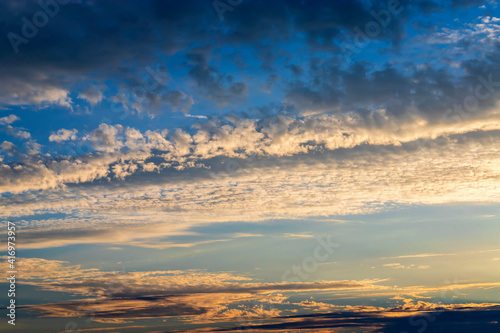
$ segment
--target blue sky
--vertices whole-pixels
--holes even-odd
[[[251,330],[265,332],[470,332],[497,332],[500,307],[499,189],[500,10],[493,0],[256,1],[51,1],[3,1],[0,5],[0,150],[0,210],[3,220],[17,223],[18,315],[15,327],[2,320],[0,327],[13,332],[112,332],[199,332]]]

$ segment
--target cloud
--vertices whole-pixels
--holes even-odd
[[[381,311],[351,312],[347,311],[318,314],[298,315],[279,318],[281,322],[235,327],[224,329],[208,329],[205,331],[212,332],[257,331],[306,330],[313,330],[317,332],[329,332],[333,330],[346,328],[377,332],[397,333],[425,327],[426,331],[435,333],[452,328],[454,332],[468,332],[475,329],[479,329],[483,332],[494,333],[497,329],[495,318],[499,312],[499,305],[487,304],[459,304],[451,306],[438,306],[417,313],[409,310],[401,311],[394,309],[388,309]]]
[[[21,130],[16,129],[14,130],[13,131],[13,135],[16,137],[24,139],[29,139],[31,138],[31,134],[29,132]]]
[[[488,249],[490,250],[473,251],[457,253],[447,253],[443,254],[437,253],[426,253],[411,255],[404,255],[393,257],[384,257],[380,259],[392,259],[413,258],[425,258],[429,257],[448,256],[452,256],[468,254],[486,253],[491,252],[495,252],[500,251],[500,249]]]
[[[250,278],[229,273],[212,273],[198,270],[184,271],[177,270],[173,271],[111,272],[90,268],[83,269],[78,265],[70,265],[66,262],[33,258],[19,258],[18,270],[23,272],[22,279],[23,283],[35,286],[46,290],[98,297],[93,299],[84,299],[71,302],[23,306],[49,317],[84,317],[89,315],[97,321],[109,318],[114,319],[129,319],[180,316],[198,316],[197,321],[230,320],[234,318],[266,315],[277,316],[281,313],[276,309],[262,309],[263,304],[279,304],[288,299],[279,292],[299,292],[315,290],[343,290],[347,289],[358,290],[372,289],[382,280],[342,281],[325,281],[294,283],[265,283],[253,282]],[[248,307],[247,301],[254,303]]]
[[[226,233],[206,239],[192,231],[209,223],[268,221],[278,219],[319,219],[337,222],[332,216],[369,213],[411,205],[436,205],[458,203],[473,205],[498,203],[500,115],[498,81],[500,47],[498,43],[499,23],[492,1],[465,0],[396,2],[402,9],[382,25],[379,14],[388,10],[388,0],[245,1],[220,16],[211,2],[148,1],[140,4],[132,0],[103,2],[80,0],[61,5],[48,23],[19,45],[12,45],[12,33],[25,35],[23,24],[43,8],[38,2],[8,0],[0,3],[0,49],[0,107],[6,112],[0,120],[5,138],[0,139],[0,208],[2,217],[15,220],[23,234],[22,250],[82,244],[105,244],[115,249],[131,246],[159,249],[190,247],[241,237],[260,237],[258,233]],[[478,305],[455,307],[415,301],[408,296],[441,293],[446,287],[390,287],[378,279],[293,283],[256,281],[233,273],[198,271],[161,271],[131,272],[119,275],[62,262],[24,259],[24,282],[41,289],[77,294],[86,299],[83,309],[101,323],[118,324],[132,319],[189,316],[199,323],[217,324],[244,318],[274,318],[256,330],[316,329],[325,331],[346,325],[361,331],[399,329],[410,313],[433,313],[441,309],[462,314]],[[332,305],[324,301],[299,299],[298,294],[311,291],[355,295],[404,295],[405,304],[389,309],[374,307]],[[80,317],[79,302],[62,302],[29,306],[47,316]],[[396,273],[390,269],[430,269],[429,265],[406,263],[404,259],[461,254],[403,253],[384,264],[383,274]],[[455,283],[457,289],[498,287],[498,282]],[[293,317],[280,306],[292,311],[329,312],[320,316]],[[467,20],[435,20],[467,9]],[[11,126],[20,118],[11,112],[27,115],[25,128]],[[486,332],[489,326],[474,317],[475,329]],[[368,33],[367,26],[381,23],[378,33]],[[470,7],[483,5],[489,9],[478,12]],[[124,110],[118,121],[115,112],[115,106]],[[353,55],[345,54],[346,48],[359,48]],[[290,238],[309,237],[290,233],[281,236]],[[116,289],[110,290],[109,281],[114,280]]]
[[[388,280],[367,279],[358,281],[322,281],[291,283],[285,282],[257,282],[246,276],[227,272],[210,272],[198,270],[136,271],[105,271],[94,268],[86,268],[63,261],[37,258],[18,258],[17,265],[21,283],[54,292],[61,292],[88,297],[74,301],[21,306],[23,308],[50,317],[87,317],[96,322],[109,323],[126,323],[131,319],[176,317],[181,320],[197,324],[233,322],[267,318],[274,320],[269,324],[248,324],[248,328],[261,329],[331,327],[340,327],[353,319],[356,325],[366,325],[368,317],[380,323],[389,324],[394,320],[407,320],[411,316],[418,316],[425,312],[441,313],[444,318],[447,313],[458,311],[462,314],[478,311],[498,311],[498,304],[482,303],[452,304],[438,304],[437,300],[414,302],[412,298],[393,296],[403,294],[430,293],[444,295],[443,291],[490,287],[499,283],[480,283],[452,284],[442,287],[431,288],[419,287],[392,287],[381,285]],[[392,295],[394,300],[403,300],[405,304],[385,308],[359,305],[338,305],[310,300],[290,302],[289,298],[292,293],[297,297],[314,290],[325,292],[342,292],[365,297],[369,291]],[[297,309],[314,311],[307,315],[293,315]],[[8,265],[5,260],[1,265]]]
[[[420,265],[416,266],[415,264],[405,265],[403,265],[399,263],[390,263],[386,264],[383,264],[383,267],[388,267],[394,269],[428,269],[431,267],[428,265]]]
[[[356,56],[347,59],[340,53],[343,46],[352,46],[359,37],[356,28],[363,28],[370,22],[377,22],[374,14],[387,10],[390,1],[378,0],[369,2],[357,1],[316,2],[276,1],[271,5],[252,2],[242,4],[235,10],[227,13],[223,25],[212,5],[199,1],[192,6],[180,6],[173,1],[153,1],[142,7],[131,1],[125,1],[122,7],[91,1],[72,2],[60,6],[58,14],[32,38],[15,53],[7,38],[2,41],[0,56],[1,82],[9,82],[1,87],[0,102],[5,105],[33,105],[35,109],[56,106],[79,110],[78,98],[95,105],[106,99],[104,92],[117,90],[115,97],[131,115],[156,117],[166,110],[188,114],[195,103],[205,106],[206,98],[219,106],[234,106],[250,99],[272,78],[273,85],[285,89],[276,96],[285,95],[285,104],[296,114],[305,115],[321,113],[352,113],[368,122],[375,123],[389,116],[402,117],[421,116],[423,121],[439,120],[449,109],[453,110],[458,98],[470,96],[477,83],[477,76],[497,72],[497,47],[491,47],[497,23],[492,16],[477,24],[468,23],[425,35],[427,45],[431,40],[442,41],[459,38],[457,47],[452,51],[462,55],[476,39],[475,47],[482,48],[476,57],[453,59],[463,71],[445,70],[431,60],[424,64],[383,66],[355,60]],[[432,13],[434,1],[426,1],[423,5],[400,0],[401,13],[391,16],[388,23],[371,39],[391,48],[386,51],[397,58],[410,21],[422,11]],[[4,2],[1,7],[5,24],[1,29],[5,36],[10,32],[22,33],[22,17],[32,17],[40,8],[39,4]],[[179,57],[181,64],[173,65],[168,75],[162,71],[162,79],[155,82],[156,75],[145,80],[143,75],[151,74],[151,64],[163,64],[165,59],[158,54]],[[498,96],[479,101],[477,113],[488,112],[496,104]],[[311,55],[299,61],[287,45],[309,50]],[[438,6],[444,10],[471,5],[472,1],[458,1]],[[259,72],[251,78],[246,71],[235,71],[233,66],[248,67]],[[413,44],[418,38],[408,37],[407,43]],[[331,56],[315,56],[326,50]],[[489,39],[477,42],[479,34]],[[237,50],[227,53],[227,44]],[[384,57],[380,62],[395,63]],[[384,115],[376,114],[377,110],[384,110]],[[291,76],[283,73],[291,69]],[[135,34],[140,28],[142,36]]]
[[[61,143],[59,142],[70,140],[74,140],[76,139],[76,135],[79,131],[75,129],[69,130],[65,129],[61,129],[56,132],[55,134],[54,131],[49,137],[49,141],[54,142]]]
[[[479,6],[487,2],[485,1],[487,0],[452,0],[452,7],[465,8],[473,6]]]
[[[3,87],[0,97],[3,105],[12,105],[16,106],[29,105],[34,105],[43,108],[50,104],[54,104],[63,107],[71,109],[72,105],[72,99],[69,97],[70,91],[64,88],[43,82],[22,82],[10,81],[8,86]],[[2,78],[2,82],[9,81]]]
[[[38,286],[46,290],[72,292],[82,295],[104,295],[117,297],[123,294],[140,297],[146,293],[172,295],[216,293],[265,293],[279,290],[286,291],[364,289],[373,289],[374,285],[385,280],[377,280],[347,281],[325,281],[290,283],[286,282],[266,283],[254,282],[248,277],[224,272],[214,273],[195,270],[182,271],[182,270],[130,272],[125,273],[104,271],[94,268],[82,268],[78,265],[70,265],[69,262],[36,258],[19,258],[18,268],[24,273],[22,279],[25,283]],[[113,288],[108,287],[113,284]]]
[[[2,166],[2,190],[21,193],[15,196],[7,196],[1,199],[2,211],[11,218],[50,213],[61,213],[69,215],[63,220],[48,220],[39,226],[39,232],[64,224],[71,229],[81,227],[80,231],[64,238],[45,239],[42,233],[28,237],[22,245],[31,247],[44,246],[60,246],[69,243],[107,242],[113,238],[117,244],[149,238],[144,244],[159,246],[162,238],[201,223],[237,221],[260,221],[279,218],[327,217],[333,215],[375,212],[399,205],[418,204],[441,204],[463,201],[470,203],[498,202],[496,173],[497,157],[496,132],[478,132],[446,138],[403,143],[399,146],[359,146],[355,148],[293,155],[227,159],[220,156],[205,160],[191,160],[190,156],[210,156],[224,154],[224,150],[214,149],[224,143],[233,154],[238,154],[231,136],[247,140],[252,138],[251,132],[245,132],[244,127],[233,129],[223,127],[213,135],[214,145],[203,136],[178,131],[169,138],[158,132],[148,131],[144,133],[121,126],[102,125],[99,129],[86,135],[88,141],[103,152],[56,161]],[[82,230],[95,228],[107,235],[113,230],[112,225],[132,225],[145,220],[157,226],[157,234],[153,236],[130,229],[122,229],[121,237],[91,238]],[[167,218],[177,224],[160,225]],[[439,254],[418,254],[411,257],[435,256]],[[30,190],[44,188],[42,193],[33,194]],[[100,220],[106,220],[109,225],[99,225]],[[73,215],[75,211],[80,211],[79,218]],[[283,148],[285,144],[275,142]]]
[[[0,118],[0,122],[4,124],[10,124],[20,119],[19,117],[13,114],[11,114],[11,115]]]
[[[188,59],[190,68],[189,75],[208,98],[220,105],[244,99],[250,88],[246,81],[236,78],[210,63],[210,50],[204,46],[210,40],[211,48],[218,50],[226,45],[243,46],[253,50],[263,68],[270,72],[266,77],[275,77],[271,70],[279,56],[269,45],[278,45],[288,40],[293,33],[304,37],[303,45],[312,50],[339,53],[341,44],[352,44],[356,34],[355,27],[364,28],[367,23],[375,20],[372,13],[386,10],[389,3],[385,0],[372,1],[370,6],[361,1],[320,1],[304,3],[293,1],[278,1],[264,5],[258,2],[247,2],[225,15],[225,21],[222,25],[213,4],[195,0],[190,6],[180,6],[176,1],[151,1],[144,5],[139,5],[133,1],[123,1],[119,8],[113,3],[103,3],[92,1],[74,1],[58,6],[57,13],[49,18],[50,23],[36,29],[36,33],[18,45],[7,38],[2,39],[0,46],[0,80],[5,83],[1,86],[0,101],[3,105],[30,105],[41,108],[49,105],[70,108],[75,107],[76,100],[71,98],[71,94],[96,106],[104,98],[101,85],[113,80],[121,92],[131,93],[136,84],[129,85],[133,80],[140,81],[136,72],[124,68],[142,68],[158,61],[158,54],[170,54],[180,53]],[[23,17],[30,19],[43,8],[37,3],[7,1],[2,3],[0,10],[3,24],[0,33],[5,36],[15,34],[23,38]],[[402,0],[400,4],[406,11],[392,17],[388,25],[373,38],[396,46],[400,44],[405,32],[408,15],[413,12],[412,4]],[[159,104],[175,105],[178,97],[158,94],[154,91],[147,94],[145,104],[132,107],[154,115],[161,111]],[[187,109],[192,102],[188,96],[181,109]],[[171,95],[182,90],[170,89]],[[148,106],[157,110],[147,110]]]
[[[353,115],[324,115],[302,118],[280,115],[263,123],[247,119],[237,119],[230,123],[223,123],[216,120],[197,126],[198,131],[192,134],[177,128],[167,139],[165,130],[148,131],[141,133],[135,129],[116,125],[103,124],[83,137],[79,145],[89,145],[94,150],[107,153],[116,153],[115,159],[108,155],[111,164],[115,163],[116,159],[123,161],[130,160],[134,153],[141,162],[148,158],[159,157],[165,161],[160,164],[161,168],[173,167],[183,169],[201,165],[205,160],[217,157],[246,158],[256,155],[265,156],[289,156],[313,152],[324,149],[333,150],[344,148],[352,148],[368,144],[376,146],[400,145],[423,139],[427,140],[480,130],[489,131],[494,135],[494,130],[500,129],[496,111],[456,124],[443,123],[431,124],[423,119],[414,118],[410,121],[395,122],[385,115],[383,109],[371,115],[371,120]],[[100,157],[89,154],[78,159],[90,161]],[[67,182],[63,172],[53,176],[59,178],[61,183]],[[52,163],[54,167],[62,163],[68,165],[75,164],[72,160]],[[132,139],[128,133],[133,133],[137,136]],[[102,175],[110,174],[110,169]],[[38,163],[38,170],[42,165]]]
[[[233,82],[233,78],[232,75],[225,75],[220,73],[213,67],[208,64],[208,50],[199,48],[188,53],[187,57],[192,64],[189,74],[194,80],[202,91],[211,99],[223,105],[233,100],[246,96],[248,88],[244,82]]]
[[[458,255],[456,254],[438,254],[428,253],[424,253],[422,254],[410,255],[406,255],[394,257],[387,258],[385,257],[381,259],[391,259],[408,258],[424,258],[428,257],[445,256],[449,256]]]
[[[78,98],[84,99],[88,101],[90,104],[94,105],[102,101],[103,97],[103,93],[102,92],[99,88],[94,85],[91,85],[87,86],[79,93]]]

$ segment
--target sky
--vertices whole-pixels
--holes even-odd
[[[8,332],[329,332],[346,333],[499,332],[500,304],[500,8],[495,0],[226,0],[186,1],[6,0],[0,2],[0,201],[3,280],[0,284],[1,330]],[[8,324],[8,228],[15,224],[16,310],[15,325]]]

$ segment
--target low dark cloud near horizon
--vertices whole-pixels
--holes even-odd
[[[362,329],[366,332],[379,333],[427,332],[431,333],[452,332],[478,332],[491,333],[498,332],[499,326],[498,317],[500,313],[500,306],[493,306],[482,309],[478,309],[465,307],[459,310],[424,311],[406,315],[402,315],[396,310],[373,312],[341,312],[303,315],[283,317],[284,323],[240,326],[224,329],[215,329],[210,332],[257,331],[263,331],[268,332],[282,330],[309,330],[340,329],[350,327],[354,329]],[[392,312],[399,315],[392,317],[387,315]]]

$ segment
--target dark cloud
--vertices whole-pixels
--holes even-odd
[[[70,91],[75,88],[78,82],[92,76],[102,81],[114,77],[126,77],[127,69],[136,64],[154,63],[156,53],[170,53],[194,41],[188,35],[204,38],[206,34],[202,28],[204,8],[200,6],[193,6],[188,9],[173,1],[165,1],[169,6],[160,14],[157,0],[140,4],[133,1],[125,1],[95,2],[91,1],[73,2],[58,5],[58,11],[49,18],[35,1],[21,2],[10,1],[0,3],[0,34],[7,37],[11,33],[24,38],[22,43],[17,45],[17,38],[12,47],[9,38],[2,38],[0,44],[0,80],[8,83],[0,96],[2,104],[10,104],[15,95],[21,97],[17,104],[37,104],[42,100],[53,102],[55,98],[42,97],[30,98],[30,93],[50,89],[59,89]],[[48,17],[46,24],[39,27],[33,26],[33,19],[41,15]],[[190,26],[192,22],[200,22],[198,26]],[[29,31],[30,26],[33,30],[31,34],[22,33]],[[189,30],[183,29],[188,26]]]
[[[189,74],[194,80],[202,91],[206,94],[208,98],[221,104],[225,104],[235,99],[245,96],[248,88],[244,82],[233,82],[233,75],[224,74],[220,73],[215,67],[209,65],[209,50],[206,48],[198,48],[188,53],[187,57],[192,65],[193,65],[189,72]]]
[[[486,3],[486,0],[452,0],[452,7],[455,8],[465,8],[473,6],[478,6],[482,5]]]
[[[416,2],[413,4],[422,12],[426,14],[430,13],[444,10],[444,8],[437,3],[433,1],[427,0],[424,0]]]
[[[380,0],[371,1],[371,7],[362,1],[353,1],[349,0],[331,1],[324,0],[318,1],[291,1],[245,1],[240,5],[242,10],[235,10],[227,15],[228,24],[232,26],[229,35],[233,41],[254,41],[266,38],[287,41],[294,32],[299,32],[305,35],[311,47],[326,47],[331,50],[335,50],[336,39],[345,33],[354,35],[356,27],[363,29],[366,24],[374,19],[370,11],[378,12],[387,9],[389,1]],[[389,25],[376,37],[398,43],[402,34],[402,27],[399,23],[400,18],[394,16]],[[398,4],[403,7],[410,2],[401,0]]]
[[[90,77],[108,79],[112,75],[127,78],[128,68],[137,63],[143,64],[152,63],[158,54],[170,54],[209,42],[214,47],[245,44],[256,49],[265,69],[270,69],[275,58],[275,50],[262,40],[288,42],[295,31],[306,35],[311,48],[328,47],[334,51],[337,37],[343,39],[344,33],[354,35],[354,28],[361,26],[374,19],[369,10],[379,11],[387,7],[387,1],[374,1],[372,7],[367,7],[360,1],[245,1],[225,14],[225,20],[221,21],[213,5],[204,1],[194,1],[182,4],[177,1],[151,1],[139,3],[134,1],[60,1],[64,4],[48,0],[43,6],[31,1],[5,1],[0,4],[0,34],[6,36],[0,40],[0,79],[10,84],[3,87],[0,97],[1,104],[39,104],[44,101],[68,106],[67,95],[77,86],[76,82]],[[189,74],[211,99],[223,103],[246,94],[247,86],[244,82],[235,82],[231,76],[210,65],[210,54],[192,50],[189,57],[193,66]],[[394,42],[401,39],[403,27],[395,16],[389,25],[376,37]],[[164,102],[156,96],[148,96],[151,106]],[[35,92],[52,90],[52,96],[41,96]]]
[[[469,332],[473,331],[490,333],[498,332],[498,317],[500,309],[497,305],[484,308],[469,308],[465,307],[458,310],[426,311],[417,313],[411,312],[405,315],[402,311],[353,312],[341,312],[325,314],[315,314],[300,316],[283,317],[283,323],[258,325],[250,325],[225,329],[215,329],[211,332],[219,332],[239,330],[258,331],[299,330],[350,328],[354,331],[362,328],[365,332],[380,333],[421,332],[423,331],[432,333],[445,332]],[[390,316],[391,312],[395,315]]]
[[[194,1],[187,3],[157,0],[139,3],[134,1],[70,1],[65,5],[49,1],[52,7],[44,7],[34,2],[3,1],[0,5],[0,34],[7,37],[0,40],[0,80],[8,83],[0,87],[0,104],[36,104],[51,103],[70,108],[70,97],[81,81],[91,78],[103,81],[113,76],[120,86],[131,94],[141,84],[135,69],[156,62],[159,54],[185,53],[188,60],[189,75],[206,97],[220,105],[242,102],[251,86],[211,61],[220,55],[220,48],[229,46],[239,49],[246,47],[254,51],[261,63],[261,67],[272,79],[264,84],[267,91],[276,79],[276,62],[283,54],[290,59],[295,55],[285,47],[299,41],[298,34],[304,37],[310,52],[326,50],[330,52],[329,66],[315,58],[310,66],[311,82],[301,81],[301,75],[305,70],[304,65],[288,65],[294,77],[287,91],[287,98],[299,108],[329,110],[345,107],[349,109],[386,106],[392,114],[401,114],[411,104],[429,113],[448,108],[458,96],[463,96],[464,89],[451,79],[447,72],[438,69],[416,70],[409,75],[394,67],[373,70],[369,65],[356,65],[342,73],[338,68],[345,60],[340,47],[342,43],[356,46],[355,39],[359,30],[366,31],[367,23],[375,22],[388,13],[387,23],[370,40],[382,40],[397,48],[406,34],[406,26],[410,18],[418,12],[429,13],[447,8],[432,1],[414,3],[404,0],[393,2],[378,0],[369,2],[348,0],[334,1],[244,1],[225,11],[222,22],[212,3]],[[188,112],[194,102],[187,92],[177,88],[163,86],[164,91],[147,90],[138,104],[131,96],[128,101],[130,108],[156,115],[168,107],[174,111]],[[91,92],[85,87],[78,95],[94,104],[101,99],[100,89]],[[447,6],[462,7],[483,3],[476,0],[454,0]],[[46,24],[33,25],[33,21],[47,16]],[[390,14],[391,3],[398,8],[398,14]],[[278,51],[278,45],[283,45],[286,49]]]
[[[370,132],[388,128],[398,130],[404,120],[417,116],[432,126],[454,117],[479,116],[493,107],[498,100],[499,44],[489,43],[487,52],[473,53],[470,58],[453,61],[453,56],[443,57],[444,67],[433,60],[397,63],[366,59],[348,64],[336,53],[315,54],[330,42],[344,41],[351,37],[355,28],[374,19],[373,12],[382,11],[389,3],[384,1],[363,2],[357,1],[246,1],[226,13],[225,20],[221,21],[212,5],[202,1],[179,5],[177,1],[151,1],[140,5],[136,2],[91,2],[81,1],[60,5],[58,13],[26,44],[19,45],[20,51],[16,54],[5,37],[2,41],[6,47],[0,49],[0,81],[4,89],[0,89],[0,101],[7,104],[54,103],[69,108],[71,92],[92,103],[97,103],[106,88],[98,81],[105,78],[115,79],[119,92],[110,99],[129,111],[156,116],[167,110],[189,113],[192,105],[203,105],[204,97],[216,103],[216,108],[252,99],[255,82],[247,82],[246,78],[264,81],[256,88],[269,92],[272,87],[286,87],[281,96],[256,111],[236,111],[234,118],[242,121],[256,119],[255,130],[249,129],[231,138],[227,131],[244,128],[226,119],[209,121],[182,132],[172,131],[167,142],[157,143],[154,137],[143,155],[129,159],[153,163],[145,169],[157,171],[160,163],[166,168],[182,166],[176,163],[196,148],[192,136],[200,126],[211,129],[201,133],[198,144],[211,143],[189,162],[237,153],[248,156],[253,148],[259,154],[271,144],[280,145],[280,154],[288,147],[279,141],[292,132],[298,145],[285,154],[295,154],[305,147],[307,151],[323,151],[326,142],[339,141],[338,146],[331,144],[330,148],[346,147],[347,138],[353,138],[357,129],[364,128]],[[5,35],[12,31],[20,31],[23,17],[31,18],[42,8],[36,3],[7,1],[1,3],[0,28]],[[181,88],[171,84],[175,79],[168,74],[158,82],[154,77],[146,77],[148,65],[144,65],[160,54],[170,54],[178,52],[182,75],[187,74],[187,83]],[[93,149],[71,153],[77,156],[96,151],[136,150],[145,139],[139,135],[138,143],[127,146],[127,140],[115,140],[115,129],[95,131],[90,141],[78,127],[82,140]],[[402,0],[400,4],[405,10],[375,38],[397,46],[397,36],[404,36],[404,24],[414,12],[415,5]],[[78,180],[84,182],[120,174],[120,180],[131,175],[131,167],[141,170],[139,166],[120,165],[126,158],[109,159],[109,163],[102,165],[102,172]],[[223,61],[239,53],[249,53],[245,60],[258,56],[254,66],[264,70],[254,76],[234,70],[233,65],[242,59],[227,64]],[[58,164],[46,158],[24,168],[16,167],[3,172],[7,178]],[[498,91],[485,99],[476,99],[475,94],[480,83],[478,76],[494,82],[492,87],[479,87],[483,95],[493,88]],[[327,122],[304,116],[311,113],[334,113],[342,118],[329,120],[331,129],[322,130]],[[457,33],[460,42],[454,46],[460,51],[475,40],[473,36]],[[425,1],[419,10],[429,12],[435,7],[433,2]],[[177,155],[169,160],[160,157],[174,148]],[[308,42],[306,50],[294,48],[299,40]],[[49,172],[55,174],[54,186],[59,185],[61,170]],[[195,98],[189,87],[193,87],[201,93]],[[336,126],[352,115],[346,126]],[[332,133],[339,133],[339,140],[332,140]],[[457,104],[462,109],[470,106],[474,111],[456,109]],[[209,142],[211,136],[222,142]],[[279,65],[284,71],[273,73]],[[350,147],[362,142],[347,142]],[[160,66],[160,73],[166,73],[166,68]],[[231,49],[225,56],[221,50]],[[90,76],[94,85],[87,85]],[[68,164],[76,167],[78,160]],[[95,156],[84,161],[99,159]]]
[[[102,300],[80,301],[40,305],[25,307],[48,317],[81,317],[90,316],[97,321],[102,318],[119,319],[128,319],[151,318],[180,316],[195,315],[200,315],[208,312],[205,308],[188,305],[171,297],[165,297],[149,296],[151,297],[119,298],[110,298]]]
[[[367,113],[358,110],[368,110],[385,109],[389,115],[399,117],[419,114],[430,120],[441,120],[448,114],[480,114],[493,108],[500,97],[498,88],[500,77],[499,47],[497,43],[493,48],[481,58],[466,60],[460,63],[466,74],[458,75],[448,68],[435,67],[429,64],[420,65],[411,64],[404,70],[388,65],[381,69],[368,62],[358,62],[345,69],[340,69],[328,59],[312,59],[308,71],[308,81],[301,80],[299,73],[288,83],[287,100],[301,110],[323,112],[338,112],[355,111],[362,115]]]

